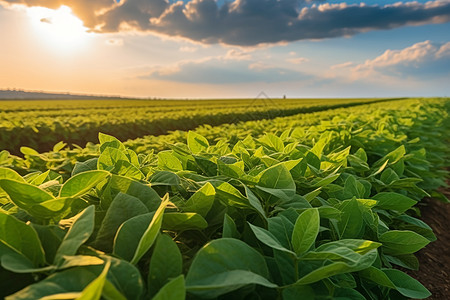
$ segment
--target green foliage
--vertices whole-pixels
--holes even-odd
[[[401,100],[325,112],[214,127],[206,126],[190,132],[176,132],[158,138],[152,137],[123,143],[113,136],[99,133],[99,145],[66,152],[63,143],[56,145],[53,153],[41,154],[28,148],[22,148],[25,158],[15,157],[4,151],[0,152],[0,289],[6,299],[187,299],[410,299],[424,299],[431,293],[417,281],[393,267],[418,268],[414,253],[436,239],[430,227],[418,218],[416,204],[443,184],[446,173],[442,171],[449,153],[441,137],[449,134],[448,119],[449,101]]]

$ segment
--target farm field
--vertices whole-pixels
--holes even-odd
[[[431,227],[421,220],[421,211],[432,197],[445,205],[449,164],[450,98],[421,99],[387,99],[287,100],[283,102],[258,100],[174,101],[43,101],[1,102],[0,119],[0,296],[9,299],[280,299],[435,299],[421,281],[417,252],[425,253],[437,238]]]
[[[21,146],[28,146],[40,151],[48,151],[52,149],[53,145],[62,140],[68,143],[73,143],[84,147],[87,142],[97,142],[97,136],[98,132],[113,134],[119,139],[124,140],[150,135],[161,135],[173,130],[191,130],[203,124],[216,125],[233,122],[264,119],[322,110],[338,107],[343,107],[372,102],[384,101],[387,99],[267,99],[204,100],[193,100],[189,101],[177,100],[97,100],[5,101],[0,101],[0,148],[16,153]]]

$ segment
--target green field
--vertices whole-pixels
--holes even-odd
[[[386,99],[237,99],[233,100],[193,100],[189,101],[177,100],[80,100],[16,101],[0,101],[0,149],[6,149],[17,154],[20,146],[28,146],[40,151],[49,151],[59,141],[76,144],[84,147],[87,142],[97,142],[97,136],[98,132],[115,135],[119,139],[124,140],[141,137],[145,135],[161,135],[173,130],[191,130],[203,124],[216,125],[233,122],[264,119],[322,110],[337,107],[357,105],[363,103],[383,101]]]
[[[425,299],[431,294],[422,284],[399,269],[417,269],[419,263],[414,254],[436,239],[432,229],[420,219],[419,203],[426,196],[448,201],[438,190],[448,177],[450,122],[450,98],[428,99],[251,100],[181,101],[46,101],[1,102],[0,119],[0,296],[9,299],[256,299]],[[66,143],[77,143],[83,147],[69,147]]]

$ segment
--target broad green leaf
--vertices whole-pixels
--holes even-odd
[[[183,212],[192,212],[200,214],[202,217],[206,217],[207,214],[211,208],[213,204],[216,193],[214,187],[208,181],[203,187],[196,191],[188,200],[183,207]]]
[[[105,262],[101,259],[95,256],[79,255],[75,255],[71,256],[63,256],[58,266],[57,266],[59,270],[64,269],[75,267],[85,266],[98,265],[103,265]]]
[[[186,277],[186,286],[188,292],[198,297],[214,298],[250,284],[256,284],[272,288],[278,287],[276,285],[267,280],[268,274],[268,270],[263,256],[245,243],[239,240],[227,238],[223,238],[214,240],[206,245],[200,250],[196,254]]]
[[[193,131],[189,131],[188,134],[187,139],[187,143],[190,150],[195,154],[206,151],[208,149],[209,145],[208,140],[204,137]]]
[[[372,249],[364,253],[359,253],[355,252],[353,254],[343,247],[330,249],[325,252],[332,254],[323,260],[325,265],[318,268],[307,274],[298,280],[294,285],[301,285],[310,284],[329,277],[339,274],[360,271],[369,267],[374,263],[377,257],[377,249]],[[339,261],[328,260],[333,257],[333,251],[339,256],[342,252],[342,259]],[[310,252],[306,255],[314,254],[314,252]],[[312,257],[312,259],[317,259],[320,257]]]
[[[270,232],[274,235],[284,248],[293,249],[291,242],[295,223],[290,220],[286,217],[282,215],[279,215],[275,217],[269,218],[268,223],[268,228]]]
[[[11,271],[15,273],[28,273],[49,272],[53,271],[57,268],[55,266],[37,267],[27,258],[23,255],[12,251],[8,253],[1,249],[6,246],[0,244],[1,266],[5,269]]]
[[[94,171],[89,171],[78,174],[72,177],[66,182],[64,184],[61,188],[59,195],[59,197],[77,197],[82,195],[88,192],[92,188],[104,180],[109,176],[109,172],[98,170]]]
[[[261,227],[255,226],[250,223],[247,224],[249,224],[251,229],[259,241],[272,248],[275,249],[288,253],[292,255],[296,254],[292,251],[283,247],[274,235],[270,232]]]
[[[208,223],[200,214],[194,213],[184,213],[172,212],[170,213],[165,213],[163,217],[162,226],[163,229],[171,231],[199,230],[204,229],[208,227]]]
[[[260,201],[256,196],[251,190],[251,189],[244,185],[246,194],[250,205],[256,210],[263,219],[267,220],[267,218],[266,213],[265,213]]]
[[[129,159],[126,154],[122,151],[115,148],[107,147],[98,158],[98,169],[108,171],[112,173],[136,179],[142,179],[143,175],[141,171],[129,161]]]
[[[169,186],[175,186],[180,185],[180,179],[177,174],[174,173],[169,171],[159,171],[157,172],[151,176],[150,181],[151,185],[154,186],[162,185]]]
[[[316,239],[319,232],[320,224],[320,218],[318,210],[316,208],[312,208],[306,210],[300,214],[296,221],[292,235],[291,239],[293,248],[296,254],[300,256],[309,250],[314,244]]]
[[[293,196],[295,193],[296,186],[292,177],[289,171],[284,164],[279,164],[265,170],[259,174],[260,178],[259,177],[258,188],[265,188],[281,190],[285,193],[287,197]],[[266,189],[263,190],[267,191]]]
[[[165,170],[174,171],[174,172],[183,170],[183,167],[181,162],[177,157],[173,155],[172,151],[162,151],[158,153],[158,165],[161,169]]]
[[[45,263],[45,255],[40,241],[38,235],[32,226],[30,226],[17,219],[13,216],[5,214],[0,212],[0,258],[6,254],[10,254],[14,255],[18,254],[23,257],[31,263],[31,266],[37,267]]]
[[[161,199],[154,189],[149,186],[130,178],[125,177],[116,175],[112,175],[107,187],[107,191],[104,192],[102,196],[107,199],[102,199],[101,204],[103,208],[107,208],[111,203],[114,197],[120,192],[138,198],[147,207],[148,211],[155,211],[159,206],[161,202]]]
[[[32,227],[36,230],[44,250],[47,262],[53,262],[55,258],[56,253],[66,233],[63,229],[56,225],[39,225],[32,223]]]
[[[79,267],[77,268],[73,268],[60,272],[55,273],[36,283],[29,285],[23,289],[12,295],[5,298],[8,300],[19,300],[40,299],[47,296],[61,294],[73,293],[75,297],[70,298],[73,299],[79,296],[81,291],[98,276],[95,273],[84,267]]]
[[[262,143],[271,149],[277,152],[283,152],[284,150],[284,144],[281,138],[280,138],[273,134],[269,133],[267,133],[258,140],[258,141]]]
[[[383,269],[382,271],[386,274],[396,287],[396,290],[400,292],[403,295],[409,298],[418,299],[423,299],[428,298],[431,294],[420,282],[403,272],[399,270],[393,269]]]
[[[76,254],[79,247],[87,241],[93,232],[95,223],[95,206],[91,205],[84,210],[73,218],[73,223],[65,236],[56,253],[54,261],[55,265],[59,263],[63,256],[71,256]]]
[[[143,214],[133,217],[126,221],[120,226],[114,239],[114,246],[113,253],[118,256],[128,261],[131,261],[135,253],[140,240],[142,237],[146,229],[151,222],[154,214],[154,212]]]
[[[368,268],[358,272],[358,275],[367,280],[369,280],[377,284],[377,285],[384,286],[390,288],[395,289],[395,285],[393,283],[386,274],[386,273],[379,269],[372,266]]]
[[[186,296],[186,292],[184,276],[180,275],[169,282],[151,299],[154,300],[185,300]]]
[[[105,285],[106,279],[107,274],[111,265],[111,261],[107,260],[104,268],[100,275],[94,280],[82,291],[80,296],[75,299],[78,300],[99,300],[101,297],[104,285]]]
[[[100,152],[102,152],[108,147],[109,147],[121,150],[125,150],[125,146],[116,138],[110,135],[109,135],[99,132],[98,137],[100,144]]]
[[[400,212],[404,212],[416,204],[417,202],[408,197],[401,194],[396,193],[392,192],[383,192],[379,193],[372,197],[373,199],[378,201],[376,207],[387,210],[395,210]]]
[[[150,248],[153,244],[156,238],[159,233],[161,228],[164,211],[166,207],[169,203],[169,198],[168,193],[163,199],[160,206],[156,211],[153,217],[151,222],[140,240],[135,253],[131,261],[132,264],[136,264],[142,257]]]
[[[240,235],[240,234],[237,229],[236,225],[233,219],[227,214],[225,214],[224,217],[223,228],[222,233],[222,237],[225,238],[234,238],[239,239]]]
[[[105,216],[102,222],[96,238],[95,245],[101,250],[111,252],[113,244],[113,239],[117,231],[122,223],[135,216],[147,213],[148,211],[145,205],[138,199],[127,194],[119,193],[114,199],[107,211]]]
[[[0,179],[9,179],[21,182],[23,182],[25,181],[17,172],[13,170],[8,168],[0,167]]]
[[[182,258],[181,253],[176,244],[171,237],[165,234],[162,234],[157,238],[150,262],[148,280],[148,284],[149,292],[152,296],[170,281],[171,278],[175,278],[181,274],[182,274]]]
[[[383,249],[386,254],[398,255],[409,254],[413,253],[421,249],[427,245],[430,241],[422,236],[412,231],[393,230],[385,233],[379,236],[379,240],[383,245]]]
[[[53,146],[53,152],[58,152],[63,149],[63,148],[67,146],[67,143],[65,143],[62,141],[59,142]]]
[[[341,220],[337,223],[341,239],[342,238],[359,238],[363,228],[364,223],[362,214],[359,208],[358,202],[354,197],[353,199],[344,201],[336,207],[341,211]]]
[[[53,217],[53,212],[49,209],[43,206],[42,204],[49,200],[54,200],[55,198],[50,194],[36,186],[23,182],[7,179],[0,179],[0,186],[9,196],[12,202],[19,207],[27,211],[31,214],[41,218],[49,218]]]

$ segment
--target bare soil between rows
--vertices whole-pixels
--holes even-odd
[[[439,300],[446,300],[450,299],[450,226],[450,204],[444,203],[435,199],[425,199],[421,202],[426,206],[421,206],[421,219],[429,225],[433,230],[438,240],[432,243],[417,253],[420,264],[418,271],[407,271],[408,274],[421,282],[425,287],[429,289],[433,295],[426,299]],[[446,189],[444,192],[449,199],[450,196],[450,189]]]

